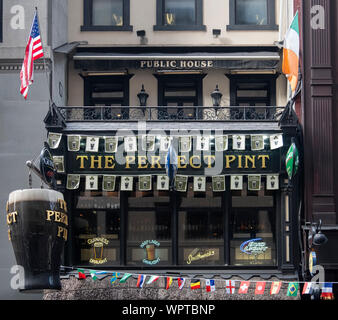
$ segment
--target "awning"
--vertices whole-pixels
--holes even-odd
[[[279,66],[280,56],[278,52],[263,51],[249,52],[241,51],[239,52],[186,52],[182,53],[148,52],[133,53],[103,52],[78,52],[73,57],[75,64],[75,68],[89,70],[110,70],[116,68],[156,69],[171,70],[187,69],[191,70],[219,68],[231,70],[238,69],[258,69],[263,70],[270,69],[275,69]]]

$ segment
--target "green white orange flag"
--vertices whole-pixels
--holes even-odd
[[[299,27],[299,23],[298,10],[287,32],[284,40],[283,51],[283,56],[282,71],[286,76],[291,86],[291,89],[294,95],[297,85],[298,81],[299,67],[299,54],[300,46]]]

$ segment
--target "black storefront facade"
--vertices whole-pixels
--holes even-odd
[[[69,218],[68,240],[65,248],[64,265],[89,269],[139,272],[162,275],[189,276],[199,273],[201,277],[249,278],[298,280],[299,252],[299,234],[298,215],[300,192],[298,176],[290,182],[285,169],[285,157],[293,137],[297,137],[297,121],[293,112],[283,107],[276,107],[276,77],[279,71],[279,52],[257,50],[222,52],[216,49],[211,53],[201,52],[200,48],[184,53],[169,49],[154,53],[148,50],[127,55],[122,49],[114,53],[94,48],[85,52],[79,48],[73,53],[74,65],[84,77],[85,107],[58,107],[53,105],[45,118],[48,140],[57,170],[57,189],[63,193],[68,206]],[[131,75],[127,68],[152,70],[158,81],[158,106],[129,106],[128,101],[128,90],[112,98],[114,102],[99,94],[87,94],[98,91],[107,85],[119,91],[125,90]],[[224,69],[225,76],[230,78],[230,106],[203,106],[201,81],[211,69]],[[178,167],[174,190],[170,190],[165,168],[168,146],[171,141],[177,152]],[[265,92],[265,96],[245,96],[235,93],[245,89]],[[94,71],[102,75],[99,86]],[[105,73],[116,72],[114,81]],[[185,92],[178,96],[166,92]]]

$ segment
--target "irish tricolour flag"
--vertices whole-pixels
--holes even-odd
[[[286,34],[284,41],[283,50],[283,58],[282,71],[286,76],[291,86],[291,89],[294,95],[297,85],[298,81],[299,65],[299,54],[300,44],[299,29],[299,25],[298,10]]]

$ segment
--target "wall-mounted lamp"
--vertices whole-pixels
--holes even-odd
[[[216,38],[221,34],[221,29],[212,29],[213,36]]]
[[[137,33],[137,36],[142,38],[143,36],[144,38],[146,33],[145,30],[139,30],[135,33]]]
[[[138,37],[140,37],[140,43],[143,44],[147,44],[147,40],[148,41],[146,37],[145,38],[146,32],[145,30],[139,30],[136,32]]]
[[[213,106],[220,106],[221,98],[222,98],[222,94],[219,90],[218,86],[217,84],[215,90],[211,93],[212,103],[213,101]]]
[[[315,224],[312,224],[310,227],[308,238],[308,242],[309,248],[312,248],[313,244],[315,246],[319,246],[324,244],[327,243],[328,239],[321,231],[321,228],[322,222],[320,218],[319,223]]]
[[[144,86],[142,83],[142,87],[141,90],[138,94],[137,96],[138,96],[140,102],[140,106],[146,106],[147,100],[147,99],[149,96],[149,94],[145,92]]]

